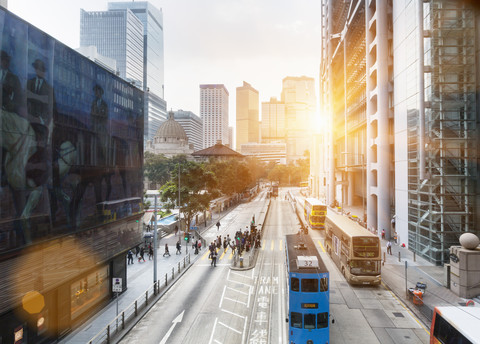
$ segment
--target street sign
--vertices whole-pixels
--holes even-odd
[[[198,230],[198,226],[191,226],[190,229],[193,230]]]
[[[122,292],[122,278],[113,278],[112,285],[112,292]]]

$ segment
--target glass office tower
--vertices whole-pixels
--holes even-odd
[[[143,92],[137,88],[5,10],[0,8],[1,105],[0,126],[0,281],[0,343],[36,343],[53,342],[67,333],[79,322],[112,297],[111,286],[112,277],[122,278],[126,289],[126,268],[125,255],[128,249],[140,243],[142,239],[143,147]],[[29,313],[22,305],[22,299],[33,292],[43,297],[45,306]]]

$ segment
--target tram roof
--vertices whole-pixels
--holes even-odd
[[[288,253],[289,265],[289,271],[296,273],[324,273],[328,271],[313,242],[309,235],[301,234],[294,234],[290,235],[286,235],[286,245]],[[297,262],[299,256],[303,256],[316,257],[318,261],[318,267],[306,268],[299,268]],[[300,249],[296,248],[301,244],[305,244],[305,249]]]

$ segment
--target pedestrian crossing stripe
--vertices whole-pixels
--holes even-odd
[[[272,240],[271,243],[271,251],[275,250],[274,249],[274,240]]]

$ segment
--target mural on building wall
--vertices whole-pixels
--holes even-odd
[[[142,192],[143,128],[143,93],[47,35],[9,13],[0,10],[0,85],[2,90],[0,98],[1,109],[0,124],[0,252],[18,248],[40,240],[93,227],[140,212]]]

